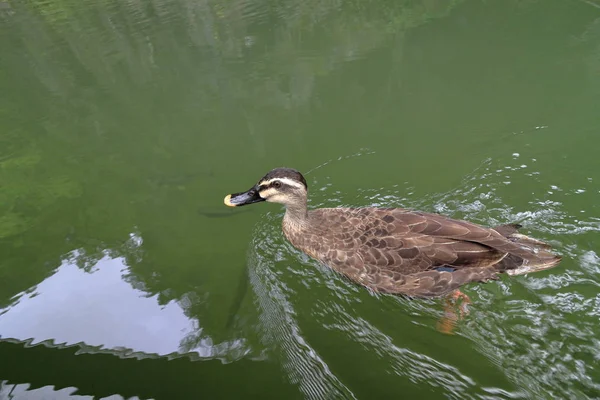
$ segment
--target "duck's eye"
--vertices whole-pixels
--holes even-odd
[[[282,184],[280,181],[275,181],[272,186],[277,189],[281,188]]]

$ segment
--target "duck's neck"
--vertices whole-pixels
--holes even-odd
[[[291,204],[286,205],[286,212],[283,220],[283,224],[289,228],[302,229],[306,227],[308,223],[308,212],[307,208],[306,199],[303,201],[297,203]]]

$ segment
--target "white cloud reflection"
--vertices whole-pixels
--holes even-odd
[[[33,291],[21,294],[17,301],[7,308],[0,311],[0,339],[32,340],[33,344],[51,339],[55,343],[68,345],[83,342],[89,346],[100,346],[105,349],[120,350],[124,348],[139,352],[163,355],[179,351],[182,340],[191,333],[197,334],[200,329],[196,320],[187,317],[179,303],[174,300],[165,305],[159,305],[156,295],[152,296],[132,286],[122,278],[130,271],[123,258],[111,258],[107,256],[98,261],[91,272],[86,272],[69,261],[65,261],[54,274],[36,286]],[[212,346],[200,346],[193,350],[202,357],[215,356]]]

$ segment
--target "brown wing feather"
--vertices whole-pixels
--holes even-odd
[[[482,246],[481,251],[488,251],[492,250],[500,254],[511,254],[521,258],[527,262],[531,262],[535,263],[540,261],[540,256],[531,250],[530,246],[523,246],[524,241],[514,241],[504,236],[494,229],[485,227],[461,220],[457,220],[435,214],[426,213],[402,210],[398,209],[391,214],[399,221],[400,231],[403,231],[405,225],[409,225],[411,233],[456,240],[462,243],[469,243]],[[499,228],[505,233],[509,233],[516,228],[514,227],[503,226]],[[467,251],[474,251],[477,247],[472,247]]]
[[[487,266],[496,263],[503,258],[506,252],[499,251],[481,242],[489,239],[494,233],[500,237],[503,242],[508,240],[492,230],[468,223],[462,224],[457,221],[444,218],[434,214],[417,213],[400,209],[389,210],[373,209],[360,209],[349,213],[349,218],[344,217],[347,213],[323,213],[323,224],[329,227],[332,234],[322,236],[329,248],[344,252],[358,252],[365,264],[378,266],[408,274],[429,270],[434,267],[446,265],[459,268]],[[326,239],[331,235],[331,240]]]

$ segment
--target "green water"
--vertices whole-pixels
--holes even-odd
[[[159,399],[271,398],[275,399],[484,398],[600,398],[600,205],[600,3],[574,0],[419,1],[179,0],[0,0],[0,399],[124,398]],[[413,207],[489,225],[521,221],[527,234],[552,243],[565,260],[554,270],[463,288],[473,303],[453,335],[440,334],[435,325],[443,313],[443,300],[414,301],[374,295],[349,283],[292,248],[281,235],[282,208],[268,203],[231,210],[221,203],[225,194],[247,189],[271,168],[284,165],[307,172],[311,206],[368,205]]]

